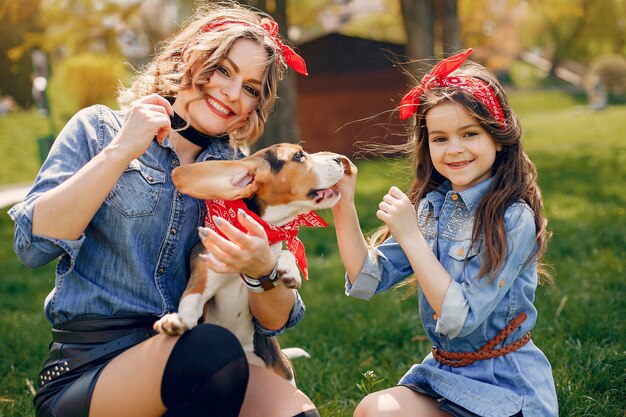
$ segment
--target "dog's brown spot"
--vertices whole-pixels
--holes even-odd
[[[204,251],[204,247],[201,241],[192,249],[190,257],[191,274],[186,288],[183,294],[183,296],[190,294],[202,294],[206,288],[207,282],[206,278],[207,274],[207,268],[206,264],[198,255]]]

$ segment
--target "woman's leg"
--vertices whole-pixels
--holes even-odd
[[[248,387],[240,415],[242,417],[268,416],[277,417],[290,417],[295,416],[306,411],[310,411],[310,415],[318,415],[315,411],[315,406],[307,396],[287,381],[270,370],[254,365],[250,365],[250,367]]]
[[[234,335],[221,327],[210,325],[200,325],[179,337],[158,335],[124,352],[110,362],[101,373],[95,387],[90,406],[90,417],[136,416],[141,417],[162,416],[166,411],[168,416],[184,415],[189,417],[214,413],[221,416],[237,416],[246,388],[248,377],[248,366],[242,348]]]
[[[388,389],[372,393],[366,396],[358,405],[354,413],[354,417],[451,417],[448,413],[443,411],[438,408],[438,402],[434,399],[426,395],[417,393],[406,387],[401,386],[397,386]]]

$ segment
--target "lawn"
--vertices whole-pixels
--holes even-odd
[[[538,322],[533,332],[533,340],[546,354],[553,365],[561,416],[625,416],[625,342],[624,261],[626,253],[626,198],[623,188],[626,183],[626,142],[622,139],[626,128],[626,106],[614,106],[602,112],[590,112],[570,95],[556,91],[516,92],[511,94],[512,105],[520,115],[525,131],[525,148],[537,165],[549,226],[554,233],[546,258],[556,275],[556,287],[541,287],[537,292]],[[332,226],[322,230],[302,230],[301,237],[307,247],[311,280],[303,284],[301,292],[307,306],[307,313],[301,324],[281,337],[282,346],[303,346],[311,355],[311,359],[296,361],[300,388],[314,400],[323,416],[348,417],[365,391],[392,386],[412,364],[421,360],[431,350],[419,322],[415,296],[403,300],[401,291],[391,291],[366,302],[347,298],[343,293],[343,269],[338,255],[330,213],[321,212]],[[23,267],[12,253],[12,223],[6,214],[0,217],[0,333],[0,417],[33,415],[29,382],[35,382],[49,339],[48,326],[42,315],[42,302],[53,283],[54,264],[34,271]],[[35,114],[27,113],[0,118],[0,143],[8,156],[0,167],[0,183],[32,181],[38,167],[37,138],[48,134],[46,121]],[[365,230],[372,230],[380,224],[374,215],[378,201],[391,184],[406,186],[410,172],[403,160],[390,161],[359,161],[358,210]]]

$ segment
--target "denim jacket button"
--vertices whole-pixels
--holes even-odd
[[[451,198],[453,201],[457,201],[459,197],[458,194],[453,194],[452,193]]]

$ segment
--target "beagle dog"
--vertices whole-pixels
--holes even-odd
[[[351,173],[351,163],[345,156],[328,152],[308,154],[298,145],[283,143],[268,147],[240,160],[208,161],[181,166],[173,171],[173,181],[179,192],[205,200],[243,200],[248,209],[270,225],[282,226],[313,210],[330,208],[336,204],[341,196],[335,186],[345,173]],[[165,315],[153,325],[158,332],[173,335],[181,334],[195,326],[202,317],[204,322],[218,324],[232,331],[240,340],[250,363],[269,368],[295,385],[293,368],[285,352],[281,350],[276,339],[256,335],[251,312],[248,303],[249,291],[240,274],[219,274],[209,269],[199,255],[205,250],[201,242],[193,249],[190,261],[191,275],[186,289],[180,301],[178,312]],[[289,251],[282,248],[282,241],[270,245],[277,258],[276,281],[291,288],[298,288],[302,283],[295,256]]]

